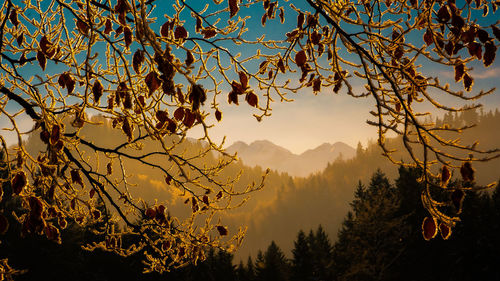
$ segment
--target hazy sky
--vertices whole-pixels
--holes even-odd
[[[295,101],[290,103],[275,102],[273,106],[273,114],[259,122],[251,114],[258,112],[251,109],[245,104],[236,107],[228,105],[225,101],[221,101],[223,112],[223,120],[212,129],[212,136],[219,141],[226,135],[226,147],[236,141],[242,141],[249,143],[256,140],[267,139],[278,145],[282,146],[297,154],[326,142],[331,143],[341,141],[355,147],[360,140],[364,146],[369,139],[375,140],[377,136],[376,128],[367,124],[366,120],[371,118],[369,111],[375,109],[373,97],[368,97],[360,99],[355,99],[345,94],[334,94],[331,89],[326,89],[314,96],[311,89],[305,89],[294,95]],[[473,72],[476,86],[473,92],[494,87],[500,90],[500,67],[498,62],[481,73]],[[481,100],[485,110],[493,110],[500,107],[500,93],[498,90],[493,94]],[[440,102],[456,106],[460,104],[459,100],[437,95]],[[442,72],[440,77],[452,77],[453,73]],[[456,84],[452,82],[450,86],[459,88],[463,87],[461,82]],[[445,112],[432,111],[437,116],[442,116]],[[363,91],[361,87],[357,86],[358,91]],[[425,110],[432,110],[429,106]]]

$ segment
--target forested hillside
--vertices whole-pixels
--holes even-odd
[[[398,168],[381,155],[381,150],[374,142],[364,148],[359,144],[354,158],[346,160],[338,160],[329,164],[323,172],[304,178],[298,178],[284,182],[269,182],[266,188],[271,189],[276,193],[274,201],[259,205],[251,214],[245,214],[245,220],[249,227],[247,236],[241,249],[236,255],[240,257],[249,254],[256,255],[256,249],[264,249],[272,240],[279,241],[284,252],[290,252],[294,235],[301,229],[311,229],[322,223],[326,232],[332,235],[336,234],[349,207],[349,202],[353,201],[355,188],[359,181],[367,182],[373,173],[381,169],[389,179],[396,179],[398,175]],[[459,114],[449,114],[435,120],[436,123],[469,124],[475,122],[477,126],[464,131],[462,138],[463,143],[471,143],[475,140],[482,140],[477,146],[486,149],[496,148],[500,142],[500,132],[497,127],[500,122],[500,112],[484,112],[470,111]],[[476,180],[479,185],[485,185],[497,180],[500,175],[500,158],[488,162],[475,164],[476,174]],[[420,206],[420,195],[415,193],[414,202],[415,206]],[[392,143],[400,143],[394,140],[387,140]],[[235,217],[235,223],[242,219]],[[258,193],[253,196],[258,200]]]
[[[354,199],[350,203],[349,211],[344,218],[337,235],[329,235],[321,225],[305,232],[301,230],[293,234],[292,247],[289,251],[284,251],[280,242],[272,241],[247,258],[235,259],[234,254],[215,249],[208,250],[205,261],[160,275],[156,273],[142,275],[141,254],[135,254],[126,258],[97,249],[92,252],[85,251],[78,245],[93,242],[95,235],[71,221],[61,235],[66,242],[60,245],[35,234],[19,236],[20,226],[15,224],[4,234],[6,242],[0,245],[0,249],[18,269],[27,269],[15,280],[33,280],[40,276],[52,280],[160,280],[193,281],[197,280],[250,281],[357,280],[362,281],[383,280],[499,280],[500,276],[497,269],[500,247],[498,220],[500,219],[500,191],[497,187],[493,192],[468,192],[463,203],[462,220],[449,235],[441,230],[437,237],[428,243],[422,238],[420,224],[423,218],[429,215],[414,199],[423,187],[416,181],[420,174],[417,170],[400,168],[397,178],[393,183],[380,171],[375,172],[367,183],[359,182],[355,189]],[[4,199],[1,203],[6,210],[20,212],[20,202],[13,197],[9,185],[4,185]],[[449,196],[452,191],[444,191],[442,196]],[[126,237],[121,243],[130,243]]]
[[[347,160],[338,160],[329,164],[323,172],[304,178],[293,178],[286,174],[271,171],[266,178],[266,185],[262,190],[252,193],[250,198],[237,198],[241,201],[247,201],[242,206],[224,214],[222,220],[229,225],[229,231],[234,232],[238,226],[248,226],[248,231],[242,246],[234,255],[236,263],[241,259],[246,262],[248,256],[257,257],[259,249],[265,249],[274,240],[286,258],[292,258],[292,251],[297,234],[301,230],[315,229],[322,224],[324,233],[330,237],[331,244],[336,242],[338,230],[342,229],[339,239],[339,244],[354,238],[346,238],[344,234],[349,227],[349,218],[344,217],[359,198],[359,181],[366,184],[377,170],[383,171],[390,184],[399,177],[397,190],[401,193],[407,192],[404,205],[408,214],[416,210],[419,215],[411,219],[405,218],[406,238],[391,238],[389,242],[406,244],[410,242],[437,252],[443,251],[448,255],[461,255],[457,253],[448,253],[453,244],[433,241],[425,244],[420,235],[421,216],[425,215],[419,200],[419,190],[411,184],[400,184],[405,174],[398,174],[397,168],[384,158],[376,144],[371,144],[365,148],[358,146],[355,157]],[[173,194],[180,194],[181,190],[166,183],[163,178],[158,177],[155,170],[142,170],[138,168],[127,172],[130,192],[149,200],[156,198],[160,201],[165,201],[168,211],[178,216],[189,216],[192,207],[184,204],[182,200],[173,200]],[[488,148],[500,143],[500,134],[497,129],[500,122],[500,112],[490,112],[472,114],[448,115],[436,122],[464,122],[477,121],[479,126],[466,131],[463,136],[464,140],[480,139],[484,141],[478,145]],[[227,178],[241,171],[241,175],[236,185],[238,190],[260,180],[265,171],[261,167],[249,168],[234,162],[219,178]],[[477,183],[481,185],[499,179],[499,159],[477,165]],[[59,250],[41,250],[64,256],[66,252],[76,251],[76,248],[58,248],[42,238],[30,237],[15,243],[26,245],[26,252],[30,252],[29,245],[42,245],[49,244]],[[486,227],[487,225],[477,220],[477,216],[487,215],[492,212],[489,207],[473,207],[464,209],[475,214],[464,213],[462,217],[464,221],[463,226],[473,223]],[[116,138],[124,138],[123,134],[109,125],[106,130],[89,130],[87,134],[96,134],[107,137],[95,138],[98,140],[111,142]],[[462,230],[471,232],[463,240],[493,234],[486,230],[462,229],[460,223],[451,239],[463,239],[458,235]],[[86,239],[79,228],[71,222],[67,232],[63,234],[63,239],[79,241]],[[96,256],[85,252],[79,252],[78,259],[90,259],[84,262],[90,262],[94,259],[111,259],[109,255],[101,253]],[[40,142],[36,133],[28,141],[26,147],[30,149],[40,149]],[[191,141],[184,149],[190,152],[202,150],[204,146]],[[470,195],[488,206],[494,206],[486,200],[486,195]],[[213,162],[217,161],[216,157],[209,153],[204,160]],[[112,164],[113,169],[121,169],[118,160]],[[44,253],[32,256],[41,261]],[[394,222],[400,223],[403,217],[398,215]],[[147,151],[154,149],[146,144],[143,148]],[[67,247],[76,247],[76,243],[69,243]],[[140,264],[134,264],[135,268],[141,268]],[[393,202],[394,208],[398,205],[398,202]],[[94,121],[100,121],[97,116]],[[430,262],[428,266],[435,267]],[[481,237],[477,242],[482,243]],[[103,162],[98,165],[108,164]],[[492,222],[491,227],[496,227]]]

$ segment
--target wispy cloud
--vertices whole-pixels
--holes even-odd
[[[485,79],[496,78],[500,78],[500,67],[490,67],[492,68],[482,69],[478,69],[471,71],[471,76],[475,79]],[[441,71],[438,76],[450,79],[454,79],[454,75],[455,75],[453,71]]]
[[[489,68],[485,70],[478,70],[472,71],[472,76],[477,79],[499,78],[500,78],[500,67],[495,67],[497,68]]]

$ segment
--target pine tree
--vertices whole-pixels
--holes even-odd
[[[313,271],[312,262],[312,255],[310,246],[309,241],[304,233],[301,229],[297,235],[297,239],[294,243],[294,248],[292,251],[293,256],[292,265],[292,271],[293,275],[292,279],[299,281],[312,280],[311,275]]]
[[[247,278],[247,271],[244,264],[242,260],[240,260],[240,262],[237,267],[236,270],[236,280],[239,281],[247,281],[246,276]]]
[[[313,264],[313,280],[332,280],[332,268],[333,264],[332,255],[332,246],[328,237],[328,236],[320,224],[314,236],[314,239],[310,241],[310,245],[311,253]]]
[[[396,214],[400,203],[395,190],[381,171],[377,171],[372,177],[369,186],[365,189],[360,183],[355,194],[355,198],[351,205],[353,210],[344,221],[338,240],[334,247],[334,255],[335,275],[338,280],[390,280],[386,270],[393,265],[404,249],[400,242],[400,234],[403,230],[402,219]]]
[[[263,256],[257,258],[259,265],[259,269],[257,273],[257,279],[260,281],[285,281],[290,280],[290,267],[287,260],[284,255],[284,254],[273,240]],[[259,260],[262,259],[263,261],[263,265],[261,268]]]

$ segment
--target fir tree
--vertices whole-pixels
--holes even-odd
[[[294,243],[294,248],[292,251],[293,256],[292,265],[293,280],[312,280],[311,272],[313,272],[312,261],[312,255],[310,246],[307,238],[304,232],[300,230],[297,236],[297,239]]]
[[[285,281],[290,280],[290,267],[284,255],[284,254],[273,240],[263,256],[263,265],[261,268],[259,263],[259,269],[257,273],[257,279],[263,281]],[[259,262],[259,256],[258,259]]]

